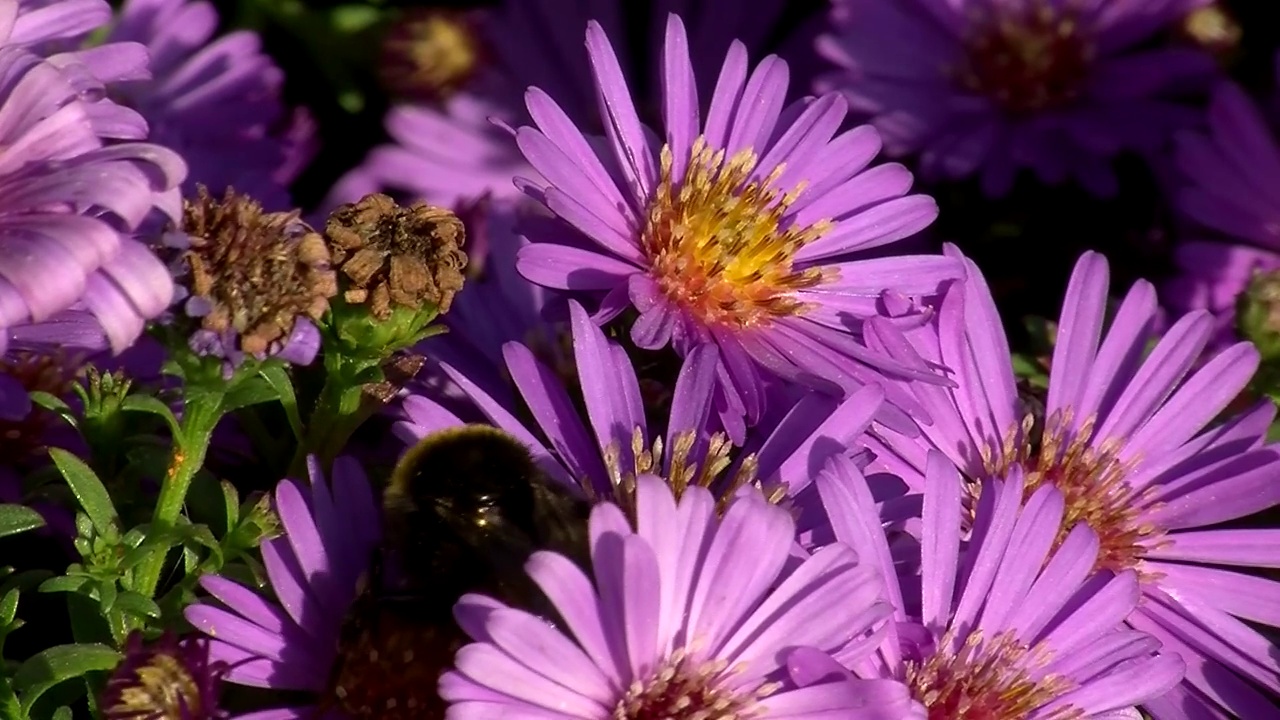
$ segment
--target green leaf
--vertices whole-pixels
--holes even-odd
[[[102,534],[116,531],[118,516],[108,491],[90,467],[70,452],[57,448],[50,448],[49,453],[97,531]]]
[[[261,376],[248,378],[236,384],[227,394],[222,402],[222,411],[228,413],[246,407],[279,399],[279,393],[272,384]]]
[[[221,484],[224,500],[227,525],[224,532],[229,532],[237,526],[239,522],[240,513],[238,493],[234,485],[230,482],[223,480]]]
[[[65,680],[82,676],[89,672],[110,670],[118,664],[121,656],[116,650],[101,644],[73,645],[51,647],[31,657],[18,668],[13,677],[14,688],[22,699],[23,708],[29,710],[43,693]]]
[[[12,623],[16,615],[16,611],[18,606],[19,593],[16,588],[8,591],[0,601],[0,625],[7,626]]]
[[[134,592],[124,591],[119,594],[116,600],[115,609],[139,618],[161,618],[161,608],[152,600]]]
[[[261,375],[274,390],[286,414],[286,418],[296,438],[300,440],[303,436],[303,429],[296,396],[291,379],[281,364],[272,364],[264,367],[260,370]]]
[[[155,397],[148,395],[134,394],[126,397],[121,404],[121,410],[144,413],[155,415],[163,419],[169,427],[175,438],[181,437],[180,425],[170,407]]]
[[[382,13],[380,9],[361,4],[362,5],[346,5],[333,8],[330,12],[330,20],[332,28],[340,34],[350,34],[360,32],[373,26],[381,19]]]
[[[70,407],[61,399],[54,395],[43,391],[34,391],[30,393],[30,398],[33,403],[41,407],[54,412],[60,415],[67,415],[71,413]]]
[[[72,720],[73,716],[71,708],[67,706],[61,706],[52,715],[51,720]]]
[[[43,517],[36,511],[23,505],[11,504],[0,504],[0,537],[16,534],[41,527],[45,525]]]
[[[51,578],[43,582],[39,587],[39,591],[48,593],[55,592],[78,592],[93,581],[87,576],[79,575],[77,576],[59,576]]]

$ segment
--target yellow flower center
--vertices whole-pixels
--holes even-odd
[[[399,94],[427,99],[445,99],[463,86],[483,63],[485,52],[473,21],[464,14],[454,11],[430,9],[415,9],[407,12],[403,20],[390,31],[384,41],[382,70],[384,79],[392,90]]]
[[[950,632],[940,643],[940,650],[925,661],[907,663],[906,682],[916,699],[927,708],[928,720],[1022,720],[1071,689],[1071,681],[1056,675],[1036,676],[1035,670],[1043,664],[1044,658],[1009,635],[1001,634],[986,643],[980,632],[972,634],[954,651],[949,650],[953,642]],[[1084,716],[1076,709],[1062,708],[1044,717],[1048,720],[1064,720]]]
[[[682,178],[673,178],[673,156],[669,146],[661,152],[661,180],[647,211],[647,220],[641,236],[642,248],[650,263],[650,273],[666,297],[704,324],[742,329],[766,323],[776,318],[801,313],[806,307],[792,294],[831,279],[817,268],[795,271],[792,260],[799,249],[823,235],[831,226],[825,220],[804,228],[792,225],[784,218],[803,188],[802,184],[786,194],[772,188],[785,168],[778,166],[763,180],[750,179],[759,159],[747,149],[726,160],[725,152],[713,150],[700,138],[693,146],[688,167]]]
[[[962,85],[969,90],[992,98],[1007,111],[1015,114],[1036,112],[1068,104],[1078,96],[1088,76],[1094,51],[1083,32],[1076,11],[1070,8],[1058,8],[1049,0],[1027,0],[1021,3],[1003,5],[998,9],[979,9],[974,12],[967,41],[967,62],[956,74]]]
[[[121,691],[119,702],[104,711],[110,716],[120,716],[134,713],[159,720],[181,720],[187,717],[202,717],[202,700],[199,687],[191,674],[179,659],[167,653],[160,653],[152,657],[149,663],[138,668],[135,672],[135,682]]]
[[[1025,494],[1029,495],[1042,485],[1051,484],[1064,496],[1065,512],[1058,538],[1059,544],[1074,525],[1086,522],[1099,538],[1100,547],[1096,568],[1117,571],[1140,568],[1142,559],[1162,534],[1161,528],[1139,520],[1143,510],[1149,506],[1147,493],[1135,491],[1126,480],[1134,462],[1123,462],[1118,458],[1124,444],[1119,440],[1110,440],[1097,444],[1091,442],[1094,426],[1092,418],[1075,431],[1071,430],[1071,412],[1057,412],[1047,420],[1043,429],[1037,428],[1034,418],[1027,416],[1021,426],[1010,431],[998,451],[983,453],[986,472],[1003,478],[1014,465],[1020,465],[1026,474]]]

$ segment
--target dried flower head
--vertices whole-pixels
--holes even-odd
[[[200,318],[202,329],[224,337],[229,331],[239,336],[240,351],[258,356],[288,338],[299,318],[319,319],[329,307],[328,299],[337,293],[337,284],[324,238],[299,219],[299,212],[266,213],[255,200],[228,190],[221,201],[214,199],[202,186],[195,200],[186,202],[183,227],[190,243],[182,255],[191,271],[188,314]]]
[[[425,303],[435,304],[440,313],[447,312],[454,295],[462,288],[467,258],[461,248],[465,235],[462,222],[450,211],[418,202],[407,208],[399,206],[388,195],[371,194],[356,203],[340,206],[329,216],[325,230],[334,264],[345,281],[344,299],[351,304],[367,304],[375,317],[382,320],[389,317],[393,305],[416,309]]]
[[[140,633],[134,632],[127,641],[124,658],[110,677],[100,702],[104,718],[112,720],[209,720],[228,717],[218,706],[218,687],[227,668],[226,662],[210,661],[210,644],[208,638],[199,636],[180,639],[169,633],[154,643],[144,644]]]

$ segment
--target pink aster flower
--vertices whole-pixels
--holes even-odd
[[[762,413],[764,372],[846,392],[877,380],[881,372],[937,382],[934,373],[917,371],[867,349],[858,341],[864,320],[908,296],[928,295],[962,272],[955,261],[941,256],[865,257],[858,252],[886,245],[922,230],[938,212],[932,198],[907,194],[913,178],[905,168],[893,164],[868,167],[881,147],[877,132],[866,126],[840,133],[847,103],[835,93],[783,107],[789,79],[785,62],[768,56],[750,72],[744,45],[732,43],[704,120],[701,114],[684,25],[677,16],[669,17],[663,50],[663,139],[659,139],[641,123],[615,53],[602,27],[592,23],[586,37],[607,137],[589,140],[548,93],[533,87],[526,96],[533,123],[516,131],[518,145],[543,180],[522,179],[522,187],[571,227],[544,233],[527,232],[532,244],[519,252],[518,269],[527,279],[550,288],[602,297],[596,321],[605,322],[632,306],[640,313],[630,329],[634,343],[649,350],[671,345],[684,357],[698,346],[717,345],[721,360],[717,373],[723,415],[737,414],[754,423]]]
[[[817,653],[843,651],[853,638],[876,632],[889,608],[880,602],[881,580],[848,548],[835,544],[797,561],[790,555],[796,528],[788,514],[751,489],[739,494],[720,519],[713,496],[702,488],[688,489],[678,501],[662,480],[646,475],[638,480],[635,526],[616,505],[600,503],[591,514],[592,572],[590,576],[563,556],[545,551],[533,554],[525,568],[564,619],[562,627],[484,596],[466,595],[454,609],[459,623],[476,642],[458,651],[455,670],[441,676],[440,694],[452,704],[446,717],[457,720],[521,717],[573,720],[638,720],[642,718],[901,718],[910,706],[905,686],[891,680],[836,679],[797,687],[788,676],[787,657],[799,649]]]
[[[1091,251],[1080,258],[1068,287],[1042,409],[1037,398],[1020,398],[1009,360],[1010,352],[990,293],[976,268],[942,300],[936,325],[912,332],[912,344],[925,360],[951,369],[957,388],[913,387],[935,422],[909,441],[877,429],[867,443],[880,454],[876,461],[918,487],[928,451],[941,451],[971,479],[1025,474],[1028,493],[1042,486],[1055,486],[1065,501],[1064,529],[1085,522],[1097,537],[1096,567],[1117,572],[1136,570],[1143,601],[1127,620],[1130,626],[1155,636],[1188,664],[1186,680],[1167,694],[1144,704],[1155,717],[1183,717],[1181,707],[1213,717],[1268,717],[1280,711],[1273,701],[1280,692],[1280,653],[1272,641],[1246,623],[1280,627],[1273,597],[1280,597],[1280,583],[1227,568],[1280,567],[1280,529],[1223,529],[1222,524],[1280,505],[1280,451],[1265,438],[1276,409],[1269,401],[1218,421],[1258,368],[1259,355],[1250,343],[1236,343],[1205,358],[1202,354],[1214,331],[1211,315],[1199,310],[1174,321],[1149,351],[1157,309],[1154,287],[1139,280],[1115,309],[1107,328],[1109,272],[1105,258]]]
[[[922,174],[931,179],[979,176],[988,195],[1005,195],[1020,169],[1031,169],[1042,182],[1058,183],[1071,178],[1099,195],[1114,194],[1117,185],[1110,160],[1120,151],[1158,152],[1174,131],[1198,122],[1198,109],[1183,100],[1188,90],[1201,92],[1216,70],[1213,58],[1201,51],[1157,41],[1161,32],[1172,28],[1202,0],[1145,0],[1141,2],[1082,2],[1078,0],[836,0],[831,14],[836,31],[820,40],[820,51],[841,69],[820,80],[818,88],[843,90],[854,109],[870,115],[892,155],[919,154]]]
[[[940,453],[930,452],[925,470],[919,552],[897,567],[884,532],[866,479],[853,463],[839,455],[830,460],[817,480],[836,537],[879,566],[888,580],[887,594],[895,606],[895,617],[875,655],[836,656],[858,677],[888,677],[906,682],[919,704],[915,718],[1029,720],[1033,718],[1139,718],[1133,706],[1163,695],[1181,679],[1185,665],[1175,653],[1157,653],[1161,643],[1153,636],[1124,626],[1140,599],[1139,579],[1133,570],[1093,572],[1100,539],[1083,521],[1066,526],[1068,501],[1052,486],[1042,485],[1023,500],[1026,478],[1017,470],[1002,480],[987,479],[966,539],[961,526],[965,485],[953,465]],[[899,570],[919,565],[919,575]]]

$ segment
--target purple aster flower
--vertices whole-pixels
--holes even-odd
[[[885,372],[938,383],[934,373],[917,371],[867,349],[858,341],[864,321],[882,311],[887,291],[909,296],[929,294],[962,271],[956,262],[941,256],[859,258],[856,253],[907,237],[928,225],[938,213],[932,198],[908,194],[912,175],[898,164],[867,167],[881,147],[876,131],[864,126],[836,135],[845,117],[845,101],[834,93],[786,107],[787,67],[778,57],[765,58],[749,75],[745,47],[735,42],[724,63],[706,121],[700,120],[687,38],[679,17],[669,17],[663,55],[665,144],[641,125],[613,49],[599,24],[588,27],[587,43],[606,121],[607,141],[589,141],[550,96],[534,87],[526,101],[536,126],[519,128],[516,142],[546,183],[522,179],[524,190],[581,233],[528,233],[533,243],[518,254],[518,270],[531,281],[560,290],[604,295],[596,320],[606,322],[631,305],[640,312],[630,331],[636,345],[651,350],[671,344],[683,357],[699,346],[719,347],[718,384],[721,416],[740,415],[753,424],[763,411],[762,378],[774,374],[826,388],[834,384],[847,391],[875,381]]]
[[[1132,706],[1160,697],[1179,682],[1185,666],[1176,653],[1157,654],[1159,640],[1123,625],[1139,601],[1139,578],[1131,569],[1117,573],[1092,571],[1101,540],[1084,522],[1071,523],[1064,533],[1068,501],[1053,486],[1041,485],[1023,502],[1026,478],[1017,469],[1002,480],[987,479],[966,540],[961,526],[965,485],[953,465],[940,453],[930,452],[925,473],[918,562],[919,574],[900,574],[865,477],[848,458],[833,456],[816,480],[837,538],[877,565],[889,580],[887,595],[897,611],[875,656],[836,656],[859,677],[903,680],[923,707],[918,718],[1026,720],[1030,718],[1138,718]]]
[[[730,446],[711,418],[717,350],[709,345],[695,350],[679,373],[668,414],[651,422],[645,415],[640,386],[632,362],[619,344],[609,340],[577,302],[570,302],[571,326],[576,376],[564,380],[538,359],[530,348],[512,341],[502,348],[506,370],[536,426],[533,430],[514,415],[514,403],[493,398],[456,368],[442,363],[443,373],[463,391],[487,420],[523,442],[546,474],[570,486],[582,485],[593,496],[629,498],[637,477],[650,473],[668,479],[678,491],[690,485],[710,487],[725,499],[744,484],[765,487],[775,499],[799,494],[810,482],[809,468],[816,458],[837,448],[843,450],[867,428],[880,406],[883,393],[876,387],[865,388],[841,401],[816,393],[805,394],[749,454],[732,457]],[[418,394],[405,399],[402,409],[404,420],[396,424],[393,431],[409,444],[433,431],[462,424],[463,420],[433,399]],[[566,389],[566,384],[579,388],[587,422]]]
[[[842,89],[855,110],[868,114],[884,135],[887,152],[896,156],[919,153],[921,171],[927,178],[950,179],[980,175],[984,190],[993,197],[1007,193],[1020,169],[1030,169],[1046,184],[1073,179],[1098,195],[1114,194],[1117,184],[1109,160],[1122,149],[1150,153],[1160,150],[1173,132],[1198,121],[1198,110],[1180,100],[1187,91],[1199,91],[1217,70],[1211,56],[1198,50],[1154,41],[1203,0],[1147,0],[1143,2],[1078,2],[1074,0],[908,0],[888,3],[875,0],[838,0],[831,14],[837,32],[820,39],[820,52],[841,68],[818,82],[820,89]]]
[[[228,713],[219,708],[219,686],[227,667],[226,663],[210,659],[210,640],[202,637],[179,638],[170,633],[151,643],[144,643],[140,632],[136,631],[129,636],[124,649],[124,658],[111,675],[98,703],[105,720],[217,720],[229,717]]]
[[[89,106],[80,100],[63,71],[20,48],[4,47],[0,49],[0,103],[10,121],[0,126],[0,274],[0,352],[16,336],[30,344],[103,341],[119,353],[138,336],[146,319],[156,317],[170,305],[174,289],[166,268],[146,247],[129,236],[154,210],[175,218],[179,211],[178,185],[186,172],[184,162],[171,151],[152,144],[122,143],[105,147],[91,124]],[[84,330],[90,316],[100,332]],[[30,330],[30,325],[45,326],[46,333]]]
[[[112,17],[111,5],[105,0],[18,0],[6,3],[0,14],[0,46],[21,47],[46,59],[62,71],[65,79],[83,102],[87,120],[100,137],[125,140],[141,140],[147,137],[148,123],[136,112],[115,102],[108,91],[120,82],[149,78],[147,50],[142,44],[131,42],[110,42],[91,45],[88,41],[90,35],[108,24]]]
[[[344,617],[357,593],[357,585],[380,538],[380,515],[371,485],[355,460],[346,457],[335,460],[331,482],[327,482],[315,462],[309,463],[310,484],[285,479],[277,487],[274,498],[284,534],[262,544],[263,562],[276,599],[268,599],[229,579],[214,574],[201,578],[201,585],[216,600],[192,604],[184,611],[188,622],[211,637],[210,659],[227,664],[226,682],[278,690],[327,692]],[[344,718],[339,712],[319,713],[313,705],[263,711],[240,717],[263,720]]]
[[[605,502],[590,515],[593,578],[562,555],[541,551],[530,557],[525,569],[564,618],[564,628],[549,627],[546,620],[480,595],[465,595],[454,609],[459,623],[476,641],[457,652],[456,669],[440,677],[440,693],[451,705],[447,717],[458,720],[503,717],[529,717],[591,720],[693,717],[811,718],[816,717],[901,718],[911,705],[905,687],[894,681],[839,679],[798,687],[789,678],[787,657],[798,650],[839,653],[862,635],[875,633],[889,608],[880,602],[882,581],[846,547],[835,544],[800,560],[791,557],[796,528],[788,514],[751,489],[738,495],[720,519],[713,496],[702,488],[691,488],[677,500],[662,479],[646,475],[638,479],[634,530],[623,510]]]
[[[280,101],[284,74],[262,50],[257,34],[239,30],[214,39],[219,20],[212,4],[197,0],[130,0],[124,4],[108,39],[141,43],[150,51],[150,79],[114,85],[113,96],[141,112],[150,125],[150,139],[181,153],[191,169],[184,188],[189,196],[200,183],[219,195],[229,188],[252,195],[272,211],[291,208],[287,186],[304,167],[313,152],[313,127],[306,117],[289,113]]]
[[[996,306],[976,267],[942,301],[935,326],[912,331],[912,345],[926,361],[952,369],[956,389],[919,385],[912,388],[935,421],[915,441],[894,437],[891,431],[875,429],[867,444],[879,455],[877,462],[919,488],[928,450],[944,452],[971,480],[1025,473],[1028,493],[1051,484],[1065,501],[1064,531],[1085,522],[1097,537],[1096,567],[1113,571],[1136,570],[1144,600],[1127,620],[1130,626],[1151,634],[1188,663],[1186,681],[1164,697],[1144,705],[1156,717],[1182,717],[1180,707],[1213,717],[1268,717],[1280,711],[1270,698],[1280,692],[1280,654],[1271,640],[1245,623],[1280,626],[1271,598],[1280,596],[1280,583],[1226,568],[1280,567],[1280,529],[1223,529],[1222,524],[1280,504],[1280,451],[1264,442],[1276,408],[1268,401],[1214,424],[1247,384],[1260,360],[1250,343],[1236,343],[1206,358],[1201,356],[1214,331],[1211,315],[1199,310],[1177,319],[1148,353],[1157,306],[1154,288],[1144,280],[1136,283],[1116,309],[1104,333],[1110,273],[1104,257],[1090,251],[1078,261],[1066,294],[1044,402],[1019,396]]]
[[[1215,88],[1207,114],[1207,133],[1185,133],[1178,137],[1175,156],[1182,182],[1176,197],[1176,208],[1191,224],[1175,251],[1178,274],[1162,287],[1162,296],[1171,309],[1181,312],[1203,308],[1215,314],[1223,341],[1233,338],[1236,303],[1255,273],[1280,269],[1280,194],[1276,189],[1280,176],[1280,146],[1267,118],[1238,85],[1225,81]]]

